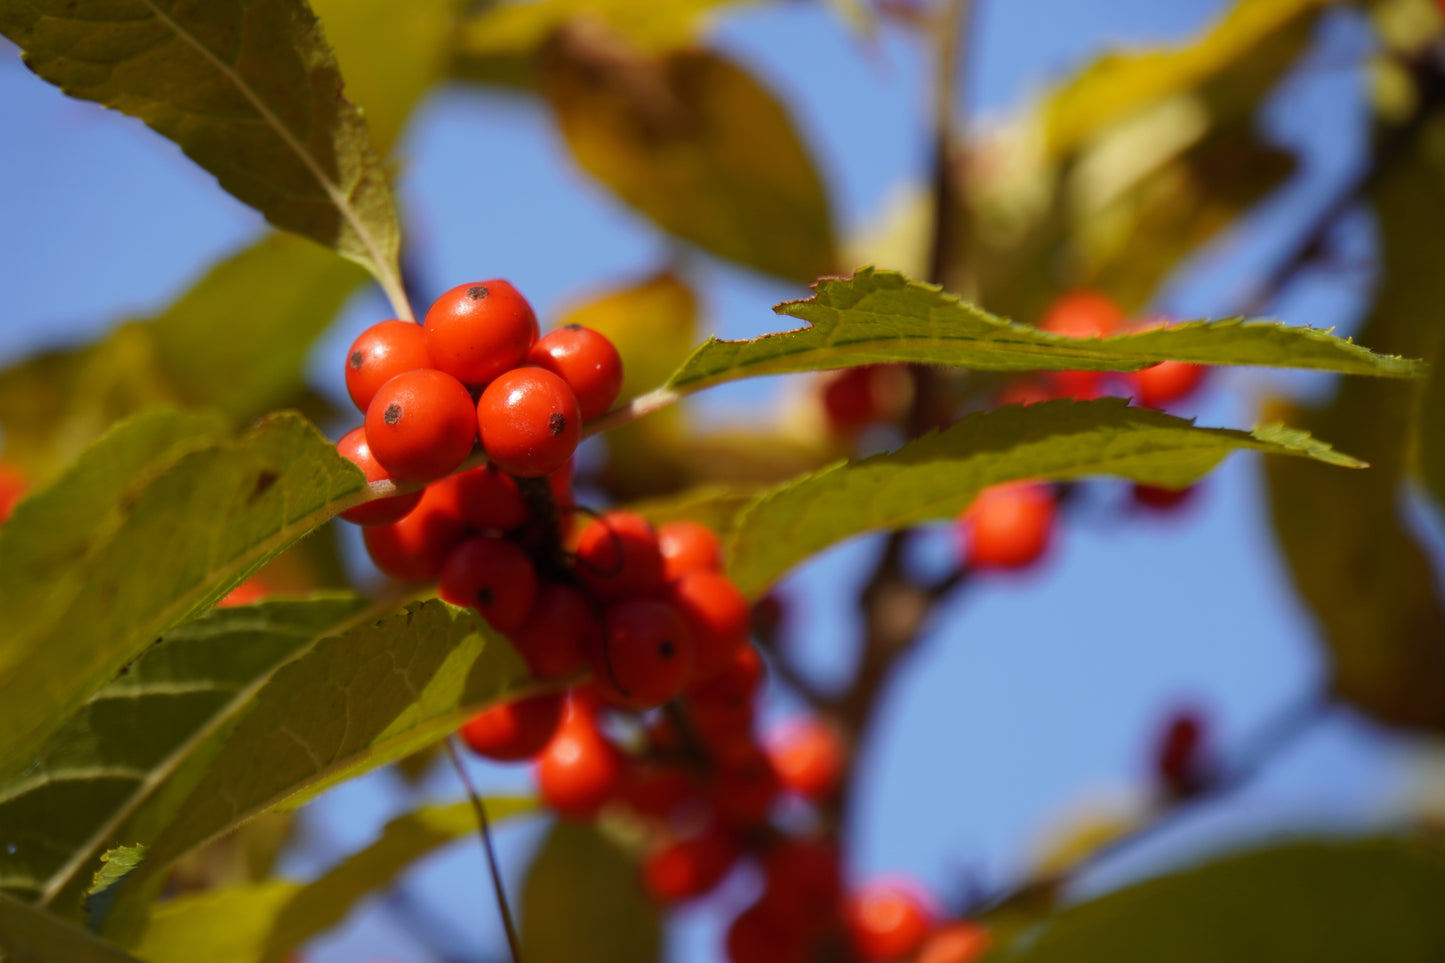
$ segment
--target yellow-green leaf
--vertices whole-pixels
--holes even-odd
[[[830,369],[884,362],[917,362],[990,370],[1137,370],[1166,359],[1211,364],[1275,366],[1403,378],[1422,375],[1425,366],[1415,361],[1380,355],[1324,331],[1260,321],[1198,321],[1100,339],[1067,338],[994,316],[933,286],[910,280],[898,273],[865,268],[849,279],[822,279],[813,298],[779,305],[776,312],[809,321],[810,327],[743,341],[708,340],[671,378],[667,387],[688,392],[747,377]]]
[[[7,963],[140,963],[136,959],[113,945],[103,942],[82,929],[58,918],[0,893],[0,951]]]
[[[662,941],[660,912],[641,890],[635,864],[621,848],[595,828],[559,821],[552,829],[530,867],[522,897],[521,937],[523,958],[530,963],[651,963],[660,959]]]
[[[242,963],[269,963],[282,959],[306,941],[340,924],[360,901],[389,885],[403,870],[440,847],[478,833],[477,817],[469,801],[450,805],[425,807],[391,820],[375,842],[351,856],[313,882],[305,884],[281,879],[171,899],[156,910],[135,953],[149,963],[188,963],[200,959]],[[527,799],[485,799],[489,820],[496,822],[532,811],[535,805]]]
[[[821,177],[782,104],[747,71],[711,52],[684,49],[649,60],[590,32],[572,30],[548,47],[541,86],[555,113],[560,130],[579,165],[663,229],[720,256],[784,278],[807,282],[837,269],[831,210]]]
[[[134,453],[152,450],[157,421],[144,415],[118,426],[51,487],[23,501],[0,533],[0,623],[6,626],[7,642],[0,666],[0,778],[27,764],[53,730],[156,638],[215,601],[274,556],[330,518],[339,500],[363,491],[365,477],[304,419],[284,412],[265,419],[239,437],[215,439],[213,422],[185,437],[202,443],[157,471],[147,472]]]
[[[94,101],[140,119],[176,143],[235,197],[257,209],[272,223],[328,247],[370,269],[396,302],[401,296],[397,259],[400,232],[392,192],[359,110],[345,98],[335,58],[305,0],[210,0],[202,4],[168,0],[126,0],[81,4],[60,0],[5,0],[0,5],[0,31],[21,47],[29,68],[73,97]]]
[[[1167,487],[1184,487],[1210,471],[1231,451],[1252,450],[1300,456],[1338,466],[1359,467],[1363,464],[1302,433],[1274,425],[1251,432],[1195,427],[1192,422],[1109,398],[1090,402],[1058,401],[1028,406],[1011,406],[969,416],[944,431],[922,437],[892,452],[837,464],[764,493],[738,516],[728,547],[728,572],[747,595],[758,596],[793,566],[833,544],[856,535],[956,517],[986,486],[1023,479],[1058,480],[1104,474]]]
[[[1445,853],[1436,842],[1414,839],[1377,839],[1351,842],[1303,842],[1246,853],[1142,883],[1067,909],[1047,921],[1042,931],[1001,957],[1016,963],[1284,963],[1424,963],[1445,958],[1445,914],[1438,912],[1438,897],[1445,885]]]

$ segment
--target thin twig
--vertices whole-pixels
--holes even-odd
[[[521,963],[522,958],[519,939],[506,896],[492,837],[490,824],[484,804],[464,767],[453,738],[448,737],[445,743],[446,751],[462,783],[478,819],[480,836],[482,840],[494,890],[495,899],[505,930],[513,963]]]

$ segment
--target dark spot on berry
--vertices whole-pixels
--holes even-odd
[[[582,325],[575,323],[570,323],[562,327],[564,330],[573,331],[580,331],[584,329]]]
[[[398,403],[393,403],[387,407],[384,413],[384,420],[387,425],[394,425],[400,420],[402,413],[402,408]]]
[[[556,436],[560,435],[566,430],[567,424],[566,416],[561,413],[554,413],[549,416],[548,427],[551,435]]]
[[[349,366],[354,370],[358,370],[363,364],[365,359],[363,351],[358,350],[351,353],[349,360]]]
[[[476,596],[479,606],[485,607],[489,607],[494,604],[495,598],[494,593],[490,587],[483,586],[477,590]]]
[[[467,297],[472,300],[481,300],[489,297],[489,291],[487,287],[483,285],[475,285],[468,288],[466,292]]]
[[[660,656],[666,660],[672,659],[676,653],[676,645],[670,640],[664,640],[659,645],[658,651]]]
[[[259,498],[274,485],[279,478],[278,473],[269,470],[265,470],[258,476],[252,492],[247,502],[253,502]]]

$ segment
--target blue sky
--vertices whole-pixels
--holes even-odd
[[[1043,835],[1073,813],[1136,799],[1155,729],[1172,706],[1203,706],[1227,751],[1321,680],[1312,627],[1270,542],[1258,461],[1237,457],[1210,479],[1188,510],[1165,519],[1139,517],[1117,487],[1093,486],[1040,570],[1025,577],[982,578],[938,614],[932,632],[897,680],[864,751],[871,776],[850,832],[850,874],[909,873],[949,900],[967,879],[999,886],[1027,865]],[[64,97],[27,73],[8,48],[0,53],[0,176],[0,255],[8,298],[0,322],[0,361],[79,338],[165,306],[200,269],[255,237],[262,222],[140,123]],[[442,88],[419,109],[404,140],[400,192],[430,295],[474,277],[507,276],[529,295],[543,319],[590,290],[652,271],[667,255],[668,243],[572,166],[539,105],[472,89]],[[766,80],[785,99],[824,169],[844,232],[871,221],[891,194],[923,177],[927,153],[921,123],[925,79],[914,46],[891,31],[869,51],[818,3],[752,6],[722,19],[715,42]],[[1196,852],[1214,841],[1317,826],[1354,827],[1384,817],[1404,787],[1405,750],[1342,711],[1315,728],[1241,795],[1099,874],[1098,886]],[[1271,135],[1308,153],[1299,181],[1164,293],[1163,303],[1182,314],[1221,311],[1361,155],[1359,72],[1339,67],[1362,54],[1359,32],[1340,22],[1327,31],[1329,47],[1267,114]],[[1204,24],[1220,6],[1213,0],[1014,0],[982,4],[966,102],[972,117],[1003,114],[1107,45],[1173,40]],[[849,594],[877,546],[865,539],[841,547],[799,570],[788,583],[803,663],[821,679],[844,679],[857,642]],[[380,824],[424,795],[456,797],[456,782],[440,772],[414,793],[383,772],[332,792],[306,813],[311,835],[286,864],[296,873],[312,873],[369,839]],[[471,842],[450,849],[406,877],[402,900],[424,906],[465,947],[496,938],[478,854]],[[775,329],[771,304],[806,292],[701,258],[698,269],[711,330],[735,338]],[[429,959],[376,905],[314,949],[321,962]],[[1282,385],[1316,391],[1321,380],[1226,371],[1196,408],[1203,424],[1252,425],[1259,396]],[[1344,282],[1315,277],[1273,309],[1287,322],[1350,325],[1362,294]],[[353,336],[387,311],[376,294],[358,297],[315,351],[313,371],[321,388],[343,399],[338,359]],[[677,959],[714,959],[717,914],[688,912],[673,936]],[[535,824],[502,834],[514,870],[539,829]],[[770,382],[726,396],[729,403],[766,404],[779,385]],[[525,775],[478,767],[489,786],[525,788]],[[936,563],[953,551],[953,533],[939,529],[923,554]],[[746,901],[752,881],[736,878],[722,901]],[[784,716],[795,706],[774,692],[768,711]]]

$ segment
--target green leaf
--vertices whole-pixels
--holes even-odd
[[[1445,369],[1445,354],[1437,352],[1431,373],[1423,389],[1417,425],[1417,441],[1423,480],[1435,500],[1437,511],[1445,513]]]
[[[1445,732],[1445,615],[1439,578],[1423,545],[1401,519],[1400,506],[1409,477],[1412,435],[1420,441],[1421,464],[1429,477],[1434,438],[1429,433],[1432,393],[1438,393],[1438,382],[1423,385],[1425,408],[1421,412],[1422,384],[1350,379],[1341,383],[1334,398],[1320,406],[1291,413],[1291,421],[1329,438],[1372,462],[1367,473],[1332,473],[1302,463],[1271,461],[1265,467],[1274,526],[1296,588],[1315,616],[1329,658],[1333,692],[1387,724]],[[1435,357],[1441,337],[1440,305],[1445,302],[1445,275],[1439,270],[1429,225],[1445,217],[1445,119],[1425,123],[1412,147],[1391,159],[1370,192],[1379,224],[1380,272],[1373,310],[1360,335],[1383,350]]]
[[[1306,27],[1314,14],[1336,0],[1240,0],[1206,32],[1173,49],[1118,53],[1102,58],[1051,95],[1046,101],[1044,120],[1047,149],[1054,154],[1070,154],[1098,134],[1145,109],[1174,97],[1188,94],[1227,73],[1241,73],[1240,67],[1271,70],[1278,59],[1269,48],[1282,46],[1292,54],[1304,40]],[[1245,78],[1232,76],[1244,97],[1253,101],[1261,85],[1242,82]]]
[[[391,616],[321,640],[274,673],[182,799],[130,821],[138,830],[121,833],[148,842],[148,858],[124,884],[115,929],[127,928],[168,866],[191,849],[228,832],[246,820],[274,808],[295,808],[329,787],[375,767],[390,763],[448,735],[472,714],[505,697],[520,693],[529,682],[525,665],[504,637],[490,629],[475,613],[435,600],[412,604]]]
[[[762,495],[740,515],[730,537],[728,572],[743,592],[755,598],[795,564],[852,535],[956,517],[986,486],[1023,479],[1059,480],[1095,475],[1109,475],[1166,487],[1185,487],[1208,472],[1233,450],[1250,450],[1295,455],[1339,466],[1362,468],[1363,464],[1298,431],[1274,425],[1251,432],[1197,428],[1192,422],[1147,409],[1128,407],[1121,398],[1085,402],[1058,401],[1027,406],[1011,406],[968,416],[944,431],[922,437],[897,450],[857,461],[842,462],[778,487]]]
[[[390,885],[400,872],[438,848],[478,832],[476,816],[469,801],[452,805],[426,807],[392,820],[374,843],[348,858],[310,884],[278,880],[171,899],[157,909],[135,954],[151,963],[188,963],[200,959],[245,963],[268,963],[279,960],[308,940],[340,924],[362,900]],[[489,818],[494,823],[535,809],[530,799],[486,799]]]
[[[1427,963],[1445,958],[1445,914],[1439,913],[1439,894],[1445,886],[1445,856],[1437,844],[1413,840],[1379,839],[1344,843],[1296,843],[1244,854],[1133,886],[1060,912],[1048,922],[1041,934],[1000,957],[1014,963],[1268,963]]]
[[[73,97],[97,102],[143,120],[216,177],[221,186],[281,228],[305,236],[367,267],[395,299],[401,293],[397,263],[399,230],[392,193],[360,112],[342,95],[342,79],[334,57],[306,0],[214,0],[202,4],[167,0],[125,0],[81,6],[65,0],[5,0],[0,3],[0,31],[21,47],[29,68]]]
[[[98,939],[82,929],[0,893],[0,948],[7,963],[140,963],[136,959],[117,948]]]
[[[154,831],[196,779],[276,669],[307,650],[320,638],[340,631],[361,613],[364,601],[351,595],[218,609],[167,634],[92,697],[56,731],[24,773],[0,785],[0,859],[0,888],[54,906],[64,890],[78,900],[82,882],[112,877],[111,869],[134,870],[135,866],[110,862],[111,851],[143,852]]]
[[[85,894],[89,897],[100,895],[124,878],[138,866],[145,856],[145,846],[118,846],[101,854],[100,861],[102,866],[93,873],[92,884]]]
[[[529,871],[522,898],[521,938],[524,958],[530,963],[649,963],[660,959],[662,940],[660,914],[638,886],[636,865],[623,850],[595,828],[559,821],[554,825]]]
[[[218,408],[240,420],[253,418],[295,398],[304,384],[306,364],[315,339],[324,331],[365,276],[352,265],[307,242],[286,234],[274,234],[216,265],[151,324],[157,358],[170,385],[186,402]]]
[[[672,377],[667,387],[688,392],[747,377],[830,369],[883,362],[918,362],[990,370],[1137,370],[1167,359],[1210,364],[1263,365],[1404,378],[1423,375],[1423,363],[1379,355],[1327,332],[1258,321],[1200,321],[1101,339],[1072,339],[996,317],[934,286],[912,281],[895,272],[864,268],[850,279],[821,279],[814,298],[777,305],[776,312],[808,321],[811,326],[745,341],[708,340]]]
[[[55,486],[24,501],[0,534],[0,617],[8,636],[0,672],[0,778],[26,764],[58,725],[157,637],[214,602],[274,556],[330,518],[342,498],[363,492],[365,477],[304,419],[284,412],[264,420],[238,438],[221,440],[187,453],[154,476],[114,467],[145,440],[146,418],[125,422],[88,452]],[[90,509],[72,515],[77,504]]]
[[[748,72],[711,52],[685,49],[653,60],[635,56],[590,32],[575,31],[551,46],[544,63],[543,91],[554,110],[560,130],[579,165],[663,229],[720,256],[791,280],[808,281],[837,269],[831,212],[822,180],[783,106]]]
[[[239,421],[249,421],[275,408],[304,400],[305,367],[312,344],[365,276],[356,267],[313,245],[286,234],[273,234],[215,265],[163,313],[148,322],[124,324],[96,343],[40,355],[0,373],[0,427],[5,438],[5,460],[22,466],[31,477],[42,480],[68,463],[118,419],[159,404],[192,404],[220,408]]]
[[[346,98],[362,109],[374,146],[383,156],[391,151],[417,102],[444,73],[449,36],[453,27],[453,0],[409,0],[403,4],[388,0],[311,0],[311,7],[319,17],[346,79]]]
[[[676,0],[662,5],[649,0],[536,0],[532,2],[494,2],[464,21],[455,34],[457,55],[465,59],[526,56],[536,54],[557,31],[580,19],[599,23],[637,49],[650,53],[664,53],[692,44],[704,33],[713,13],[721,7],[743,4],[743,0]]]

